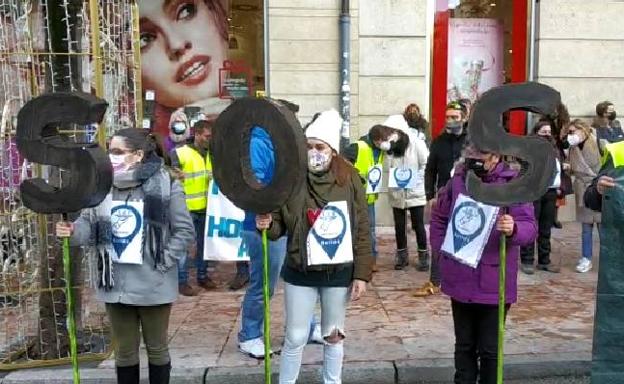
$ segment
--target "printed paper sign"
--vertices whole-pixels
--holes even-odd
[[[329,202],[323,209],[311,228],[307,238],[307,243],[308,265],[317,265],[340,264],[353,262],[353,253],[351,231],[348,209],[346,200],[337,202]]]
[[[422,173],[417,170],[413,168],[390,168],[389,175],[388,188],[401,189],[412,189],[421,187],[423,183]]]
[[[374,194],[379,193],[381,189],[382,173],[382,168],[379,164],[370,168],[367,175],[367,187],[366,194]]]
[[[442,248],[443,251],[461,263],[474,268],[478,267],[484,248],[487,243],[498,214],[499,208],[477,202],[461,193],[455,203]]]
[[[208,260],[229,261],[245,261],[249,260],[248,253],[242,237],[243,223],[245,216],[245,212],[237,207],[222,194],[214,181],[210,181],[206,218],[204,241],[204,259]]]
[[[142,264],[143,258],[143,209],[144,203],[141,201],[113,201],[111,211],[112,250],[111,254],[113,262],[121,264]]]

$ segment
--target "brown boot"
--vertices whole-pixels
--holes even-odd
[[[187,283],[188,284],[180,284],[179,287],[179,293],[184,296],[197,296],[199,292],[198,288],[193,287]]]
[[[440,287],[435,285],[435,284],[430,281],[428,281],[421,287],[415,290],[413,294],[414,297],[424,297],[432,295],[435,295],[440,293]]]
[[[206,290],[213,290],[219,287],[217,285],[210,277],[205,278],[207,279],[198,282],[198,286]]]

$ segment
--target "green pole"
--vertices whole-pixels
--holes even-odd
[[[265,356],[265,384],[271,384],[271,357],[270,318],[269,276],[269,254],[268,247],[267,230],[262,230],[263,260],[263,290],[264,312],[264,334]]]
[[[501,234],[499,253],[500,257],[499,272],[499,291],[498,314],[498,342],[497,365],[497,384],[503,384],[504,349],[505,318],[506,274],[506,260],[507,256],[506,247],[506,234]]]
[[[69,238],[63,238],[63,256],[64,274],[66,285],[66,299],[67,309],[68,329],[70,345],[70,354],[72,363],[73,375],[73,380],[74,384],[80,384],[80,378],[77,351],[77,346],[76,327],[74,313],[74,300],[71,279],[71,267],[69,242]]]

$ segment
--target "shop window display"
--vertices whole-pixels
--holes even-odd
[[[264,39],[263,0],[138,0],[139,8],[143,90],[153,97],[155,107],[151,121],[151,128],[164,136],[169,135],[170,118],[184,112],[189,122],[200,118],[211,118],[217,115],[231,103],[232,99],[252,95],[264,89]]]
[[[432,123],[434,136],[442,130],[444,123],[444,106],[450,101],[462,101],[472,105],[482,93],[493,87],[512,82],[521,82],[526,80],[527,0],[504,1],[500,0],[437,0],[434,33],[432,99]],[[507,127],[516,133],[523,132],[523,115],[513,116]]]

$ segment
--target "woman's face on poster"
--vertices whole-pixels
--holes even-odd
[[[139,0],[140,26],[140,40],[142,60],[142,77],[144,89],[150,89],[155,91],[156,102],[166,107],[177,108],[198,101],[218,96],[219,69],[226,58],[227,47],[226,42],[220,33],[215,16],[203,0]]]

